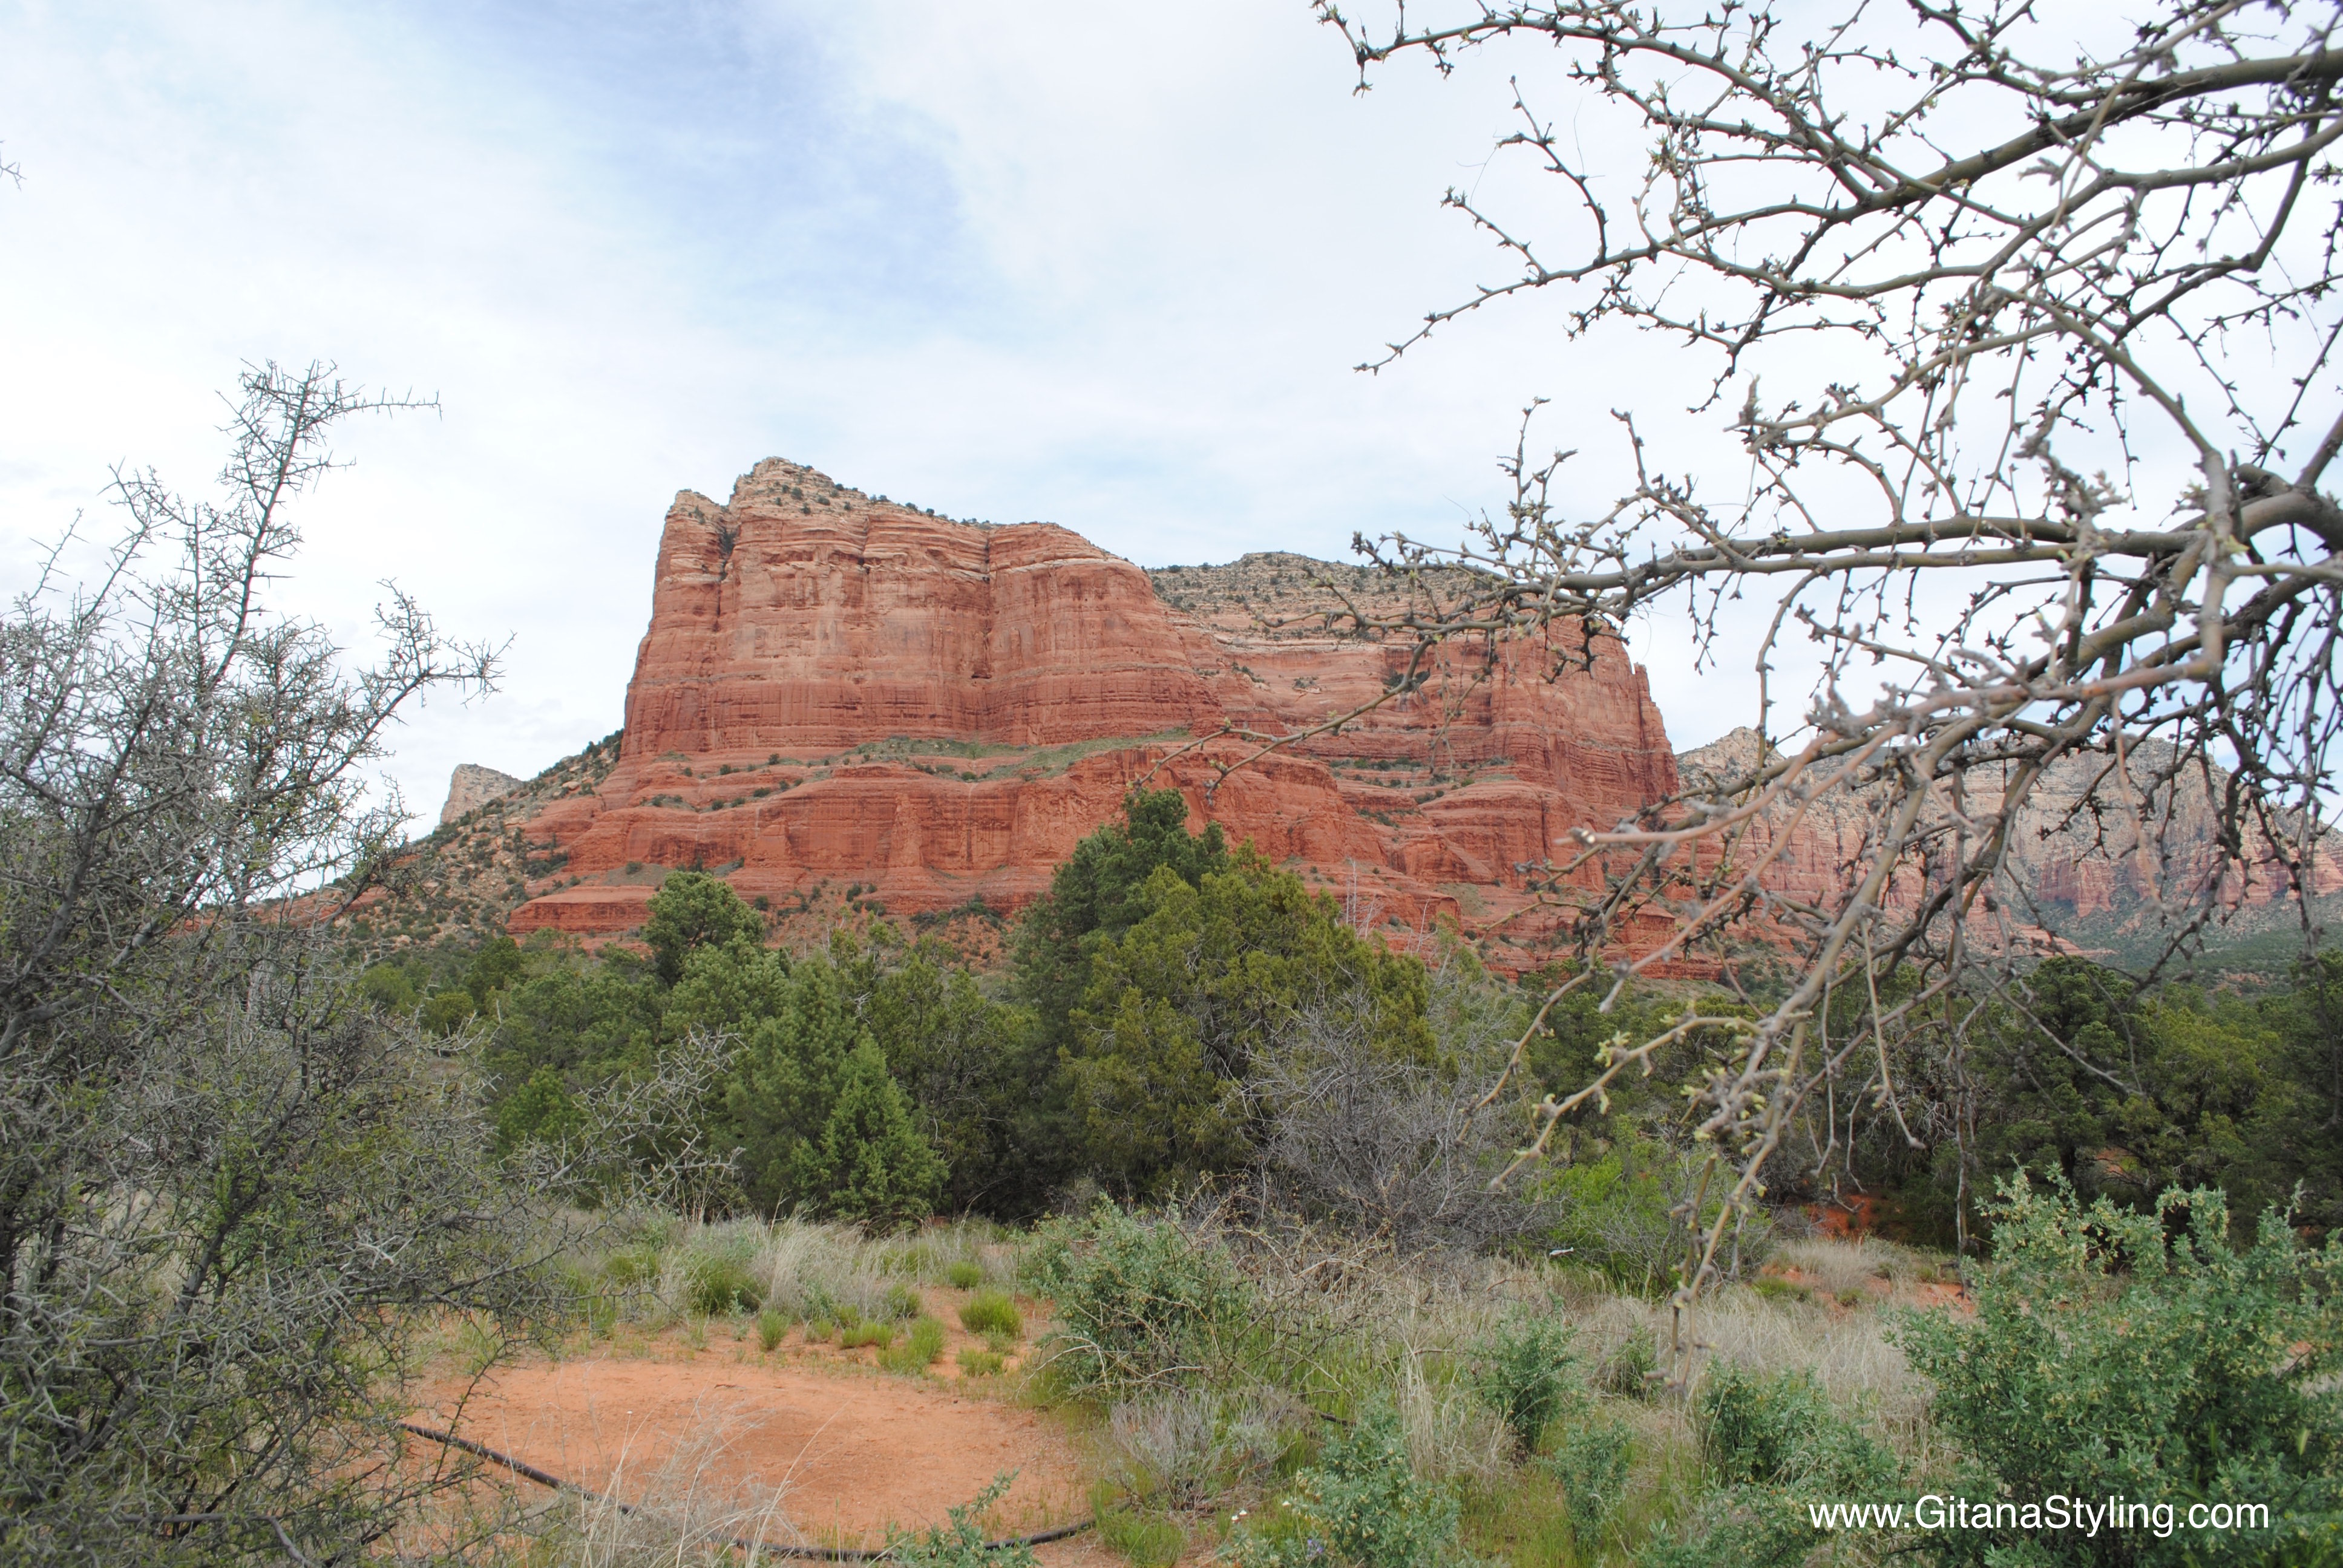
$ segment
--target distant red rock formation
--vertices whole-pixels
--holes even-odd
[[[528,830],[555,874],[534,879],[509,927],[608,936],[635,928],[663,869],[701,865],[784,911],[858,881],[898,919],[984,903],[1007,914],[1046,889],[1052,869],[1142,780],[1183,790],[1197,827],[1207,819],[1353,900],[1356,917],[1421,927],[1445,913],[1475,929],[1524,909],[1528,867],[1568,854],[1570,828],[1611,825],[1676,788],[1675,763],[1644,677],[1614,638],[1597,636],[1590,668],[1548,678],[1557,655],[1584,662],[1588,646],[1504,645],[1492,660],[1459,645],[1433,683],[1345,729],[1261,759],[1207,795],[1214,773],[1201,756],[1166,757],[1227,723],[1286,734],[1361,704],[1397,681],[1405,650],[1353,639],[1263,630],[1221,598],[1188,610],[1160,597],[1148,574],[1057,526],[957,523],[841,487],[816,471],[776,459],[759,464],[723,506],[688,491],[669,510],[618,763],[596,788],[547,803]]]
[[[2174,754],[2167,742],[2141,739],[2127,749],[2133,789],[2121,788],[2111,752],[2064,756],[2046,767],[2012,821],[2002,882],[2004,897],[2015,894],[2006,928],[2016,939],[2046,950],[2074,950],[2066,929],[2079,926],[2102,941],[2152,931],[2166,905],[2176,921],[2208,900],[2237,935],[2263,928],[2282,916],[2294,890],[2286,856],[2258,828],[2247,829],[2243,864],[2223,854],[2218,842],[2218,814],[2205,775],[2186,768],[2158,788],[2149,783],[2172,769]],[[1884,797],[1868,786],[1828,790],[1796,816],[1784,806],[1751,823],[1735,861],[1751,865],[1772,854],[1761,880],[1771,890],[1827,908],[1868,870]],[[1678,758],[1688,789],[1703,789],[1746,775],[1758,762],[1758,736],[1744,727]],[[2343,839],[2326,830],[2308,848],[2303,890],[2320,900],[2343,891]],[[2003,800],[1997,775],[1979,769],[1964,780],[1968,809],[1978,821],[1998,813]],[[1885,893],[1890,909],[1912,909],[1930,883],[1917,859],[1896,871]]]

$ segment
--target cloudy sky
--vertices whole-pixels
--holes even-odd
[[[1352,369],[1423,313],[1507,272],[1440,195],[1525,177],[1487,159],[1520,59],[1476,61],[1445,82],[1419,66],[1388,71],[1362,96],[1345,46],[1297,0],[1200,0],[1168,9],[1054,0],[679,3],[0,3],[0,156],[23,174],[0,197],[0,588],[21,589],[45,541],[75,518],[103,532],[110,467],[128,462],[198,490],[219,465],[219,397],[244,361],[329,359],[367,385],[437,397],[440,411],[347,427],[337,448],[353,461],[304,511],[310,547],[283,596],[360,647],[376,582],[394,578],[458,633],[512,640],[504,690],[478,706],[442,702],[409,716],[393,769],[413,806],[435,810],[450,766],[468,759],[526,774],[618,726],[662,513],[679,487],[725,497],[735,476],[771,454],[954,517],[1058,521],[1144,565],[1223,560],[1258,548],[1342,556],[1355,530],[1444,538],[1505,493],[1494,461],[1527,398],[1552,397],[1544,439],[1589,449],[1575,467],[1590,511],[1614,492],[1621,457],[1606,410],[1635,400],[1681,410],[1683,371],[1633,341],[1570,346],[1544,302],[1464,324],[1378,377]],[[1680,630],[1638,633],[1679,745],[1735,723],[1738,680],[1695,679]]]

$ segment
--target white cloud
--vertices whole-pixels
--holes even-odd
[[[1339,555],[1356,528],[1440,534],[1502,494],[1493,459],[1527,397],[1556,397],[1548,437],[1583,446],[1589,505],[1617,483],[1612,404],[1682,405],[1668,358],[1567,348],[1545,303],[1462,324],[1380,377],[1350,367],[1503,265],[1436,200],[1447,185],[1523,178],[1478,167],[1505,108],[1501,61],[1469,61],[1461,81],[1399,69],[1362,97],[1342,45],[1297,5],[1222,0],[1169,10],[1067,3],[318,8],[255,0],[0,8],[0,134],[25,184],[0,197],[0,583],[21,584],[38,540],[98,500],[110,462],[152,463],[192,488],[217,466],[216,395],[245,358],[329,357],[366,382],[437,394],[443,413],[351,427],[340,445],[358,464],[317,496],[296,598],[357,640],[376,579],[394,576],[457,630],[515,639],[503,696],[414,714],[394,769],[414,805],[432,806],[457,760],[527,772],[618,725],[665,503],[679,487],[719,494],[759,457],[783,454],[954,516],[1054,518],[1147,564],[1222,558],[1267,546]],[[1676,728],[1704,739],[1726,681],[1661,694]]]

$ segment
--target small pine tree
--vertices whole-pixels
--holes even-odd
[[[745,904],[721,879],[701,871],[683,870],[670,874],[649,903],[643,938],[655,955],[655,972],[661,984],[672,986],[682,975],[686,956],[701,946],[721,947],[739,937],[761,943],[764,930],[763,918]]]
[[[825,1215],[856,1221],[878,1230],[893,1230],[919,1221],[932,1211],[943,1181],[943,1165],[915,1127],[910,1109],[874,1039],[864,1032],[840,1066],[836,1099],[819,1139],[801,1145],[797,1185]]]

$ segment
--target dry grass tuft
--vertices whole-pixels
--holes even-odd
[[[608,1479],[598,1499],[565,1494],[552,1512],[551,1527],[540,1543],[557,1568],[641,1568],[705,1560],[736,1540],[784,1546],[808,1543],[784,1510],[787,1486],[761,1487],[725,1482],[719,1474],[719,1460],[739,1425],[736,1412],[719,1411],[656,1467],[639,1478],[621,1469]]]

